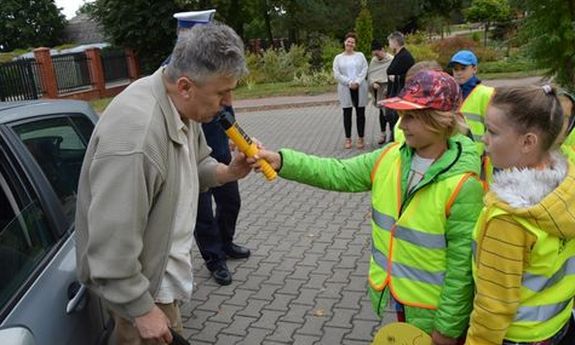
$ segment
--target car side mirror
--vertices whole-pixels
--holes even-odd
[[[36,343],[33,335],[27,327],[21,326],[16,326],[0,329],[0,344],[7,345],[36,345]]]

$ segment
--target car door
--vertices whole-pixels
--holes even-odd
[[[1,213],[0,218],[0,314],[1,326],[24,325],[30,330],[37,344],[101,344],[107,339],[106,317],[98,299],[89,295],[88,291],[77,282],[73,229],[77,184],[81,165],[94,122],[83,114],[53,114],[7,124],[0,132],[0,197]]]

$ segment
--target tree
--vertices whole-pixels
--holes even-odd
[[[549,76],[554,76],[557,83],[569,91],[575,91],[575,5],[573,1],[555,0],[525,0],[524,4],[527,15],[524,23],[520,29],[523,36],[528,39],[527,50],[540,68],[546,69]]]
[[[95,0],[92,15],[102,26],[107,39],[113,44],[119,46],[133,48],[139,57],[143,72],[147,74],[153,72],[168,57],[175,42],[176,34],[176,22],[172,14],[184,10],[173,1],[167,0],[158,1],[140,0],[133,0],[128,2],[123,0]]]
[[[25,48],[43,46],[51,47],[60,44],[66,22],[64,16],[56,6],[53,0],[29,0],[25,1],[17,0],[1,0],[0,5],[0,46],[0,51],[10,51],[17,48]]]
[[[361,9],[356,19],[355,27],[355,31],[358,37],[357,50],[362,52],[368,58],[371,54],[371,43],[373,39],[373,24],[371,15],[364,1],[363,1]]]
[[[480,22],[484,24],[485,31],[484,32],[484,44],[486,47],[487,41],[487,37],[489,29],[492,23],[496,22],[507,21],[510,19],[511,14],[511,10],[507,0],[473,0],[471,7],[465,12],[467,20],[470,21]]]

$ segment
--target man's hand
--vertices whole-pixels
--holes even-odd
[[[248,175],[251,170],[250,165],[246,161],[246,157],[244,153],[240,152],[236,149],[232,155],[232,160],[227,167],[226,176],[223,181],[225,183],[238,180]]]
[[[376,90],[380,88],[380,87],[379,83],[373,83],[372,88]]]
[[[445,336],[438,332],[439,331],[434,330],[432,333],[432,344],[435,345],[455,345],[457,344],[457,340],[458,339]]]
[[[166,315],[161,310],[158,306],[154,306],[152,310],[146,314],[135,318],[134,324],[141,338],[147,340],[153,340],[161,344],[169,344],[173,341],[169,328],[170,322]]]

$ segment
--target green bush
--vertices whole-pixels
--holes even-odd
[[[523,52],[519,52],[509,57],[495,61],[492,61],[481,63],[479,67],[479,73],[495,73],[516,72],[529,71],[537,69],[535,62],[526,56],[521,53]]]
[[[406,35],[405,40],[406,44],[409,45],[418,44],[422,44],[427,42],[427,37],[425,33],[421,31],[417,31],[417,32],[410,34]]]
[[[416,62],[426,60],[438,60],[439,54],[435,52],[430,44],[421,43],[419,44],[407,44],[406,46],[409,51],[413,56]]]
[[[294,85],[303,86],[316,86],[335,85],[336,81],[331,71],[327,70],[319,70],[321,71],[316,71],[309,73],[302,73],[296,76],[293,81]]]
[[[489,47],[483,47],[477,42],[467,37],[455,36],[433,42],[432,48],[438,55],[437,61],[445,68],[449,62],[453,54],[462,49],[472,50],[476,55],[481,66],[483,62],[485,62],[497,60],[501,54]]]
[[[266,51],[261,55],[248,53],[246,59],[250,74],[243,79],[241,83],[248,86],[259,83],[285,82],[294,80],[295,76],[304,73],[310,72],[310,63],[309,65],[310,55],[300,46],[294,44],[289,51],[270,49]]]
[[[471,38],[474,42],[478,43],[481,42],[482,37],[482,33],[477,31],[476,31],[471,34]]]
[[[336,55],[343,52],[343,44],[335,39],[326,39],[323,43],[321,48],[322,54],[321,52],[322,62],[323,68],[326,70],[331,71],[333,66],[333,61]]]

